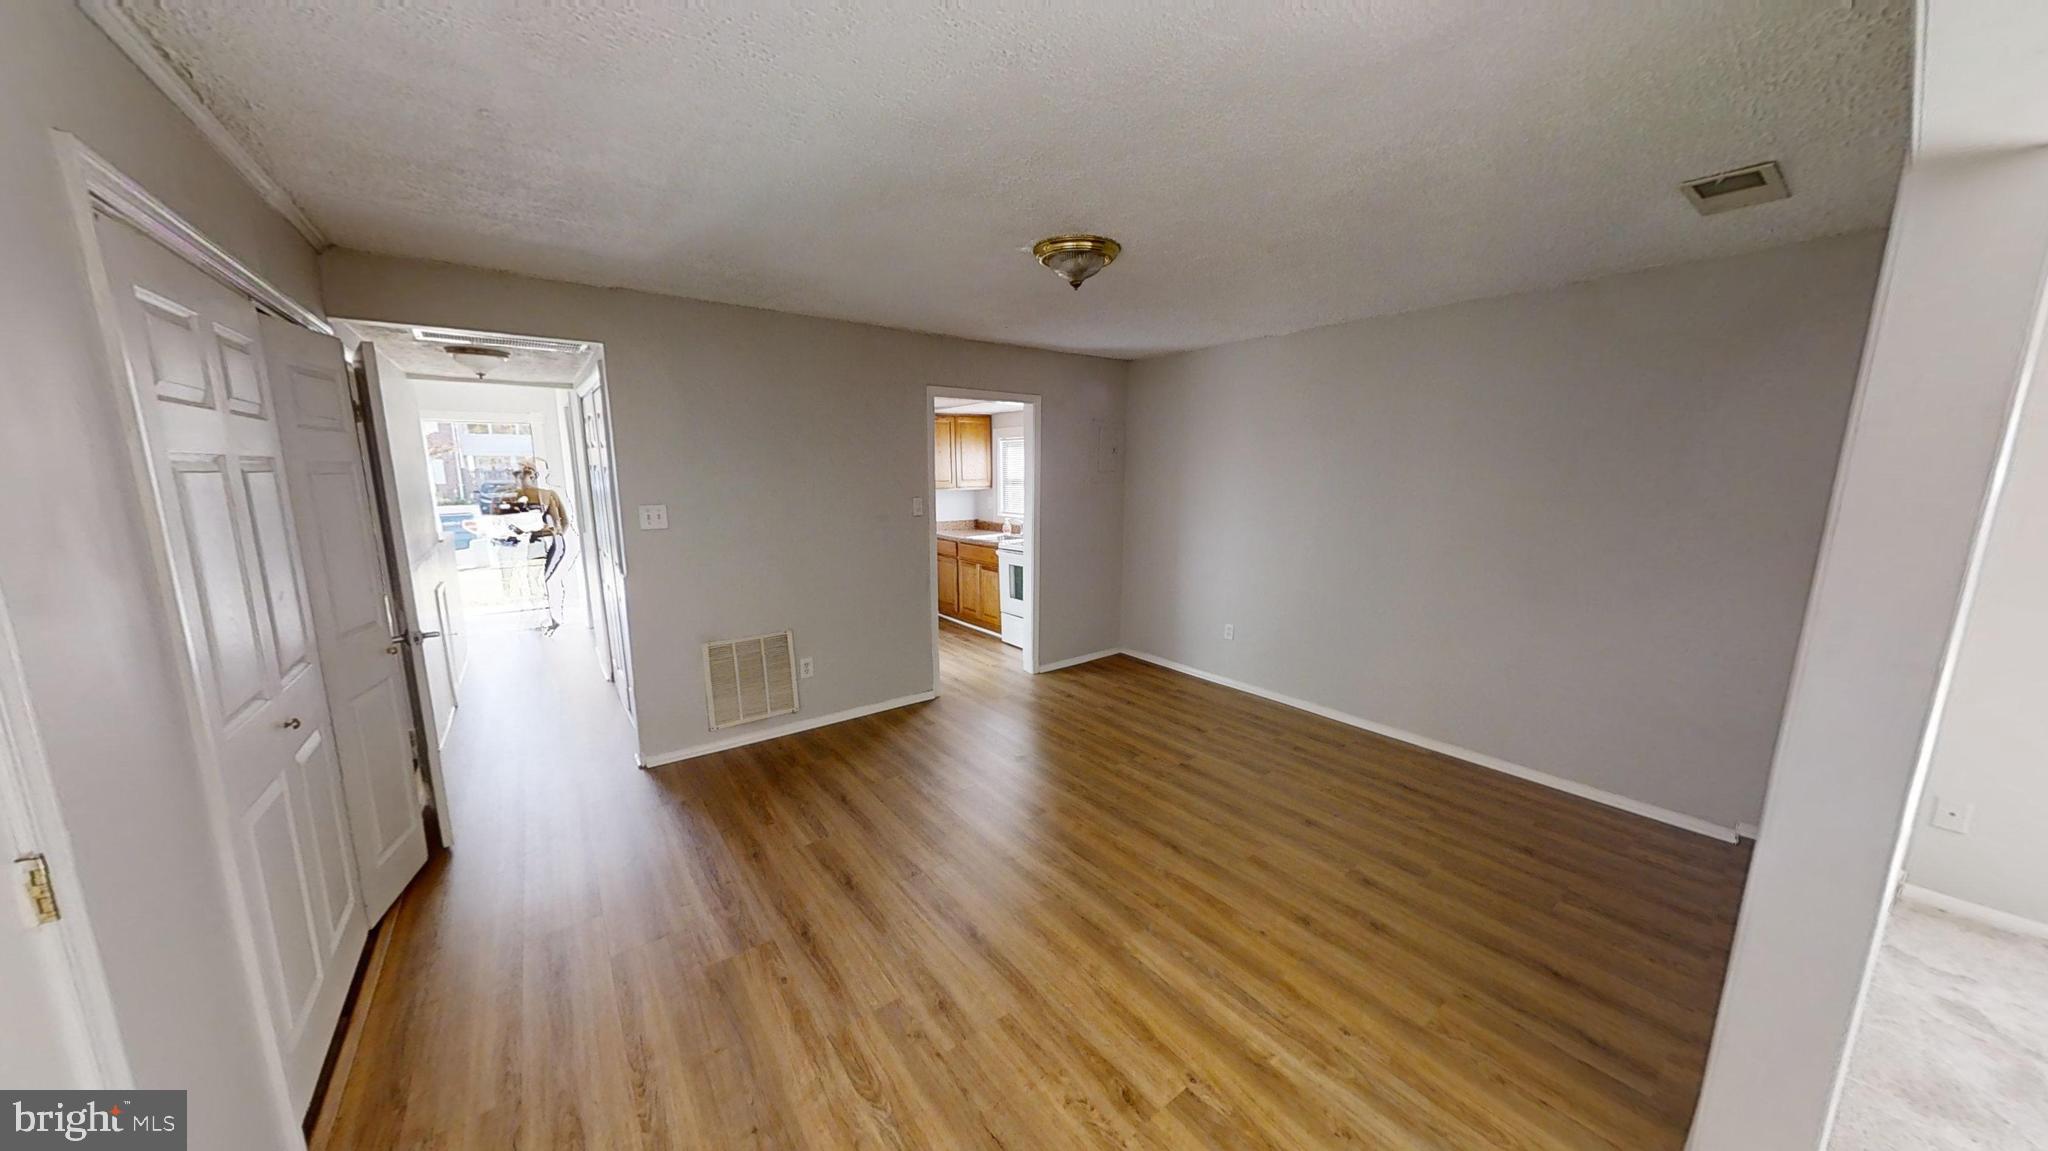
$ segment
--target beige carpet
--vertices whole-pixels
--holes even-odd
[[[1895,908],[1875,971],[1869,1002],[1852,1058],[1830,1151],[2048,1151],[2048,941],[2005,933],[1906,901]]]

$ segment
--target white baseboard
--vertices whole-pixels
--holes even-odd
[[[1996,929],[2030,938],[2048,939],[2048,924],[1941,893],[1910,883],[1901,885],[1901,898],[1927,908]]]
[[[1122,653],[1168,669],[1432,751],[1688,831],[1733,844],[1738,841],[1738,831],[1681,812],[1672,811],[1445,742],[1375,722],[1145,652],[1126,648]]]
[[[1759,824],[1744,822],[1736,825],[1736,834],[1741,839],[1756,841],[1760,835],[1760,829]]]
[[[802,720],[795,723],[729,737],[683,749],[643,756],[643,765],[648,768],[657,768],[854,719],[937,698],[934,691],[927,691]]]
[[[1110,648],[1074,657],[1040,665],[1038,669],[1039,673],[1055,671],[1123,653],[1121,648]]]

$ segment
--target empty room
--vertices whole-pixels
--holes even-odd
[[[2048,10],[2023,0],[1223,5],[579,4],[28,0],[0,6],[0,322],[17,357],[0,442],[14,529],[0,572],[0,1138],[261,1151],[498,1148],[1511,1148],[1538,1151],[1869,1151],[2048,1148],[2040,710],[2042,400],[2033,386],[2048,298]]]

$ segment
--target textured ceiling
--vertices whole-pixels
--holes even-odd
[[[242,0],[120,0],[211,108],[336,242],[348,247],[1016,343],[1132,357],[1752,249],[1884,223],[1903,156],[1909,97],[1911,0],[1306,0],[1200,4],[1079,0],[960,6],[860,0],[803,12],[786,3],[507,4],[491,0],[250,4]],[[1698,217],[1676,189],[1679,181],[1768,158],[1782,161],[1793,199],[1711,218]],[[1018,250],[1066,229],[1105,232],[1124,242],[1123,259],[1075,293]]]

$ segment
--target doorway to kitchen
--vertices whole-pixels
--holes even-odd
[[[978,636],[988,655],[1029,672],[1036,671],[1038,552],[1041,522],[1038,496],[1039,412],[1037,396],[928,388],[932,451],[931,494],[935,682],[939,681],[945,646],[939,642],[942,632],[971,643]],[[1014,650],[1014,660],[1003,660],[991,643]]]

